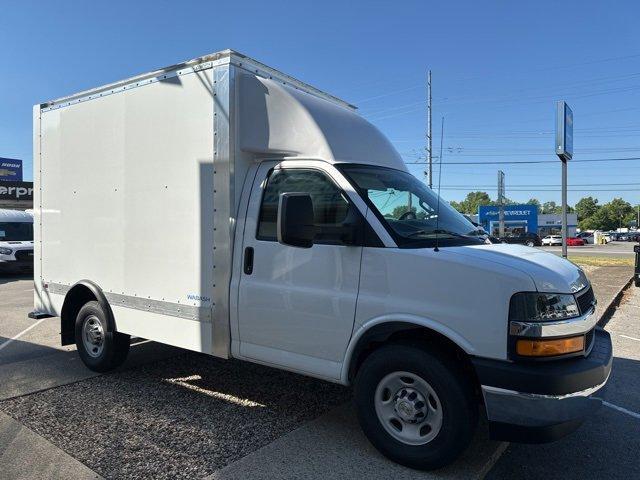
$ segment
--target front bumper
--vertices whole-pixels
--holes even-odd
[[[495,439],[528,443],[539,443],[557,440],[578,428],[584,419],[600,407],[602,401],[599,397],[610,375],[612,362],[612,349],[610,335],[599,327],[595,332],[594,346],[588,356],[564,360],[526,363],[514,363],[476,358],[473,362],[481,384],[491,437]]]

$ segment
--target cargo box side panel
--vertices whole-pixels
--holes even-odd
[[[195,350],[211,353],[212,336],[211,325],[213,302],[213,101],[211,69],[173,77],[65,107],[41,112],[42,279],[51,284],[50,291],[64,292],[64,287],[83,279],[94,280],[119,306],[116,320],[119,330]],[[201,324],[173,342],[170,332],[151,336],[155,315],[163,315]],[[179,322],[156,322],[157,328],[181,328]],[[154,314],[141,315],[146,309]]]

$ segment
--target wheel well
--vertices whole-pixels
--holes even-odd
[[[89,286],[82,284],[75,284],[66,295],[61,311],[61,339],[62,345],[67,345],[75,343],[75,324],[77,315],[83,305],[90,301],[98,300],[96,296]]]
[[[354,380],[360,367],[369,355],[378,348],[384,345],[392,343],[400,343],[425,346],[455,361],[472,382],[479,395],[480,393],[478,379],[468,354],[454,342],[440,333],[426,327],[404,322],[390,322],[374,326],[368,330],[358,342],[352,355],[349,367],[349,382]]]

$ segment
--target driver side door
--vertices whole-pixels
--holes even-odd
[[[351,208],[356,208],[327,171],[317,168],[304,167],[274,168],[264,165],[259,168],[250,196],[243,242],[244,267],[239,284],[238,316],[241,357],[327,378],[339,378],[343,357],[352,332],[358,291],[362,246],[345,245],[336,233],[347,218]],[[278,243],[276,230],[278,201],[280,194],[289,192],[307,193],[312,197],[317,232],[312,248],[299,248]],[[247,255],[251,256],[251,265],[248,269]]]

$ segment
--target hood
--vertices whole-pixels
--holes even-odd
[[[34,248],[34,241],[0,241],[0,247],[10,248],[15,251],[21,250],[32,249]]]
[[[576,292],[588,285],[588,281],[582,269],[569,261],[551,253],[525,246],[509,244],[490,244],[484,245],[461,247],[454,247],[448,248],[463,255],[476,257],[518,270],[529,275],[535,284],[538,291],[553,293],[571,293]]]

